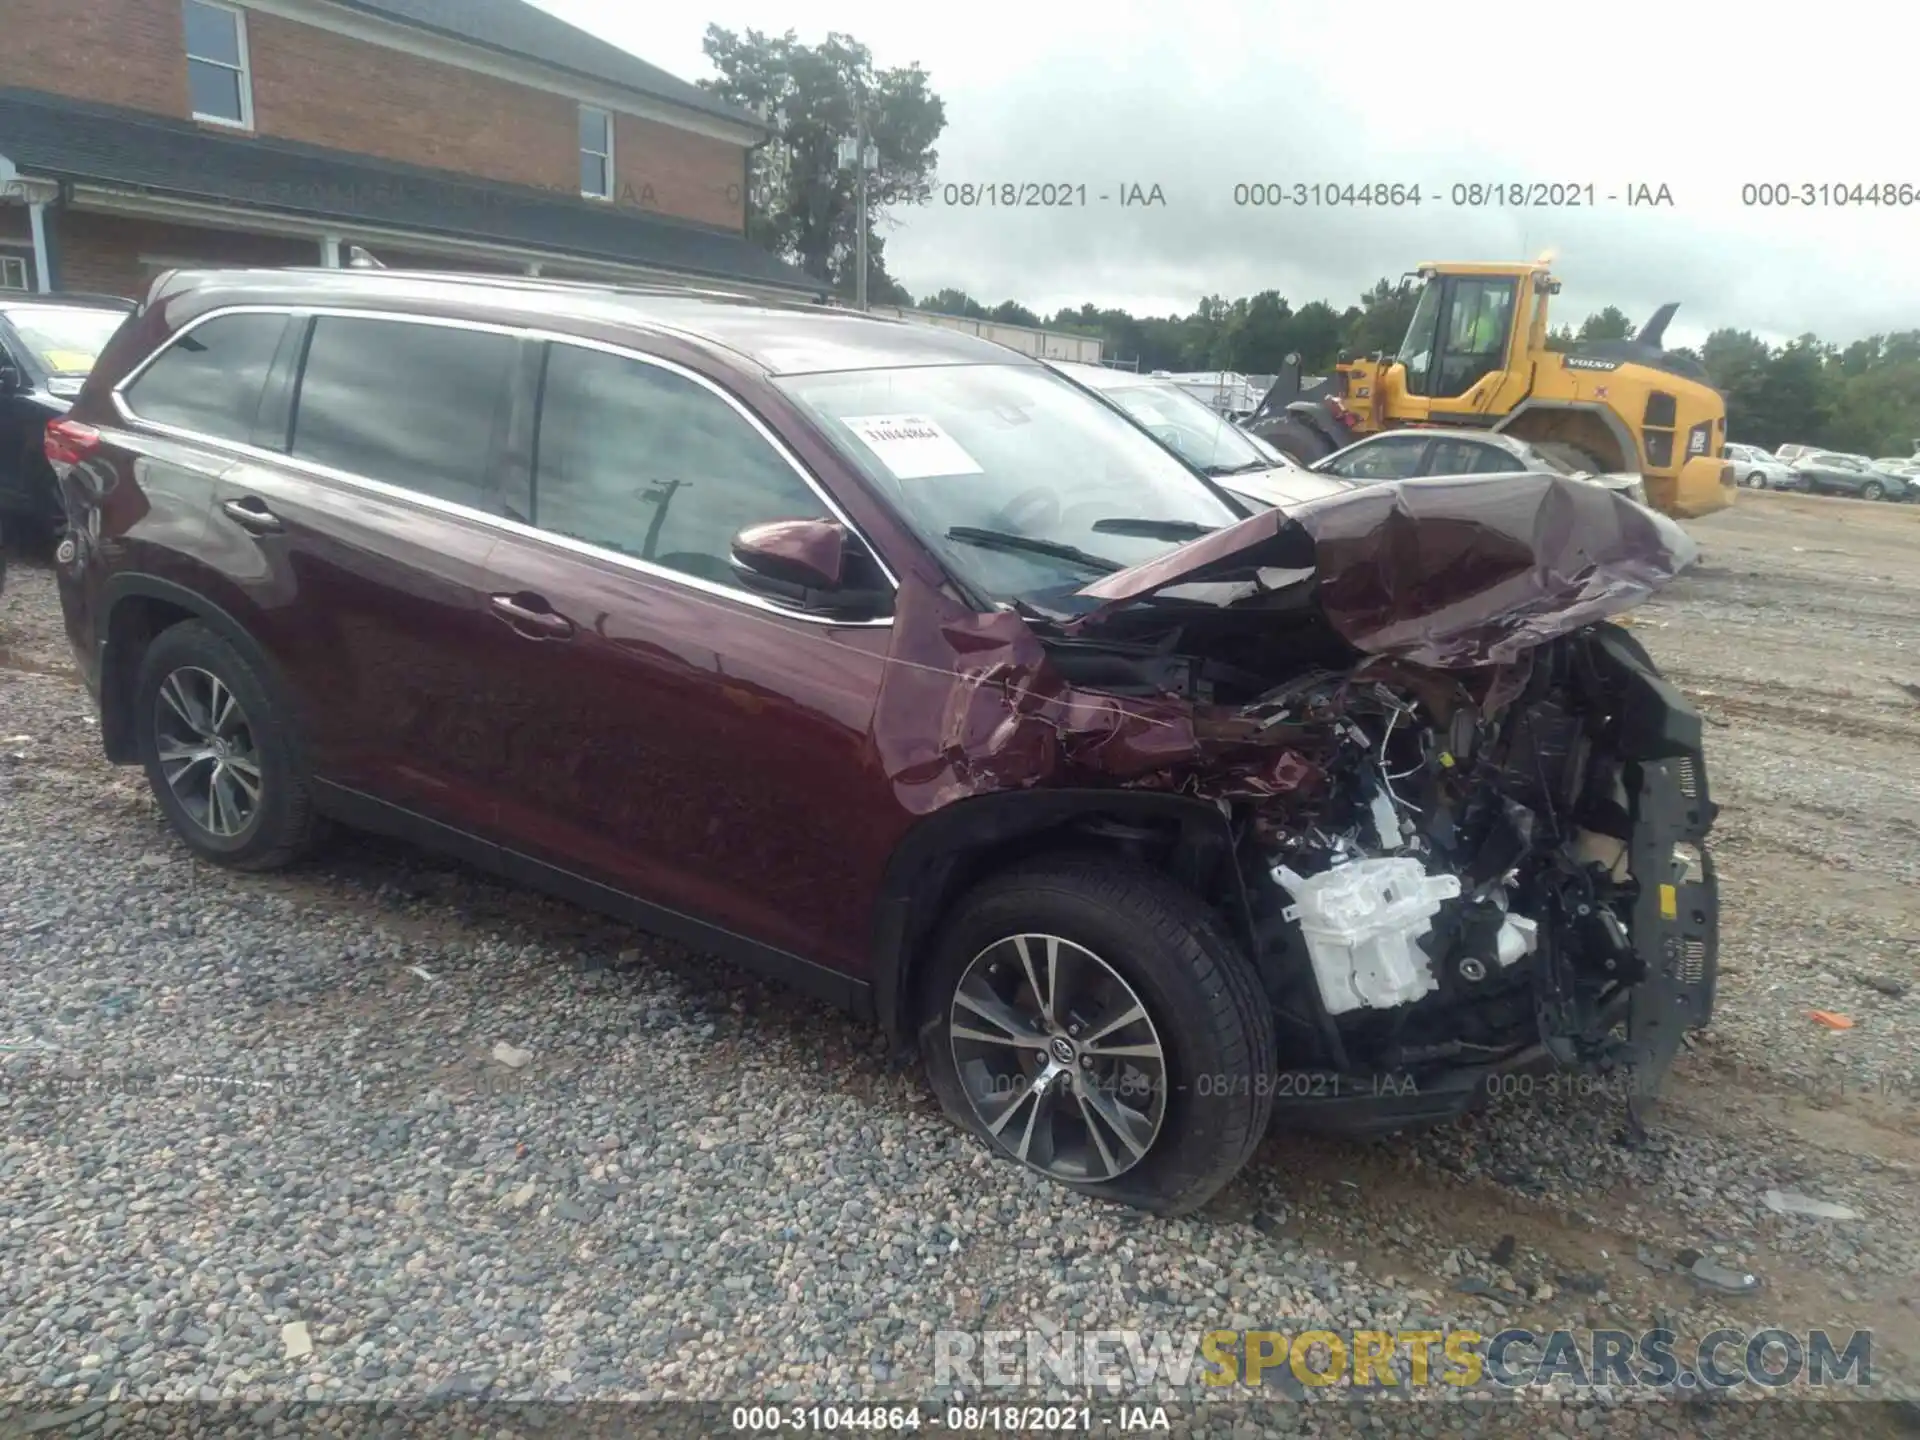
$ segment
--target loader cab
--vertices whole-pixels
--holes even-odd
[[[1515,322],[1521,303],[1519,278],[1512,274],[1429,273],[1397,359],[1404,368],[1404,393],[1432,401],[1464,397],[1485,377],[1508,368]]]

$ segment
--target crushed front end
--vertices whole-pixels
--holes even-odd
[[[1705,1025],[1713,1002],[1718,901],[1705,841],[1714,817],[1697,715],[1615,618],[1666,584],[1698,555],[1676,523],[1600,486],[1559,476],[1520,475],[1379,485],[1257,516],[1057,598],[986,613],[906,607],[895,625],[919,664],[892,667],[881,694],[875,735],[904,807],[924,815],[987,793],[1065,789],[1092,800],[1115,789],[1178,796],[1216,832],[1230,884],[1213,874],[1205,893],[1248,947],[1278,1017],[1277,1108],[1293,1123],[1388,1129],[1454,1116],[1485,1098],[1492,1075],[1535,1065],[1609,1076],[1610,1091],[1644,1097],[1657,1091],[1688,1029]],[[1101,819],[1079,838],[1123,844],[1144,863],[1159,863],[1149,835]]]
[[[1242,866],[1261,968],[1283,1022],[1279,1108],[1328,1125],[1387,1128],[1457,1114],[1490,1093],[1489,1077],[1530,1064],[1612,1076],[1622,1092],[1645,1096],[1657,1090],[1687,1030],[1707,1023],[1714,993],[1717,896],[1705,839],[1713,817],[1697,715],[1664,681],[1625,631],[1602,623],[1529,651],[1520,663],[1457,676],[1381,662],[1303,676],[1241,711],[1267,742],[1311,758],[1322,781],[1311,790],[1244,804]]]
[[[1256,960],[1282,1022],[1277,1107],[1299,1121],[1384,1129],[1458,1114],[1490,1093],[1489,1077],[1534,1065],[1609,1077],[1608,1089],[1637,1098],[1657,1092],[1687,1030],[1708,1022],[1716,974],[1717,892],[1705,841],[1713,820],[1699,717],[1615,617],[1665,584],[1698,553],[1678,525],[1600,487],[1544,476],[1382,486],[1248,523],[1081,592],[1104,603],[1047,644],[1068,674],[1093,673],[1081,648],[1128,648],[1140,670],[1142,699],[1177,688],[1190,707],[1194,762],[1124,782],[1172,787],[1218,804],[1232,827]]]

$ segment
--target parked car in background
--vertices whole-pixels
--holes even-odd
[[[1724,445],[1724,457],[1734,468],[1737,482],[1744,487],[1775,490],[1800,488],[1800,482],[1788,462],[1759,447],[1727,441]]]
[[[1866,457],[1847,453],[1821,451],[1796,459],[1792,467],[1806,489],[1813,493],[1843,495],[1870,500],[1905,500],[1912,482],[1903,477],[1878,468]]]
[[[1561,475],[1593,482],[1645,505],[1645,485],[1637,473],[1599,474],[1577,470],[1534,444],[1497,431],[1446,428],[1389,430],[1367,437],[1320,460],[1310,467],[1316,472],[1362,483],[1432,477],[1532,473]]]
[[[1264,507],[1297,504],[1349,488],[1345,482],[1311,473],[1261,439],[1240,428],[1170,378],[1074,362],[1049,362],[1056,371],[1102,396],[1206,476],[1234,494]]]
[[[65,413],[105,344],[135,305],[117,297],[0,292],[0,510],[15,517],[22,530],[57,528],[63,522],[52,472],[42,450],[46,422]]]
[[[1297,508],[1248,512],[1122,414],[1036,360],[963,333],[824,307],[501,277],[284,269],[169,273],[45,438],[73,522],[54,568],[69,638],[110,761],[142,766],[161,812],[190,851],[242,871],[283,867],[313,844],[322,818],[408,837],[795,984],[874,1019],[900,1051],[917,1045],[944,1110],[987,1150],[1088,1194],[1167,1213],[1192,1211],[1242,1169],[1280,1106],[1295,1123],[1380,1131],[1443,1122],[1486,1103],[1494,1077],[1541,1063],[1619,1076],[1653,1096],[1688,1031],[1710,1020],[1718,917],[1702,718],[1612,619],[1692,565],[1698,549],[1676,522],[1591,485],[1544,473],[1356,487]]]

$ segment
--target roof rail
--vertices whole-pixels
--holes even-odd
[[[573,279],[564,277],[530,276],[508,272],[484,272],[414,268],[339,268],[307,265],[270,267],[303,273],[339,276],[348,273],[362,279],[430,279],[434,281],[479,286],[533,290],[565,289],[575,291],[635,295],[691,295],[752,300],[756,297],[744,289],[722,287],[690,277],[687,281],[629,282]],[[797,293],[791,303],[818,303]]]

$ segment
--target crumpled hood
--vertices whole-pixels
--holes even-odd
[[[1086,586],[1078,594],[1105,603],[1070,624],[1075,631],[1097,626],[1103,617],[1175,586],[1240,581],[1228,604],[1244,605],[1260,596],[1312,584],[1319,609],[1335,632],[1358,650],[1441,669],[1508,663],[1533,647],[1636,606],[1694,563],[1699,548],[1677,523],[1600,485],[1558,475],[1524,474],[1403,481],[1368,486],[1285,510],[1266,511]]]

